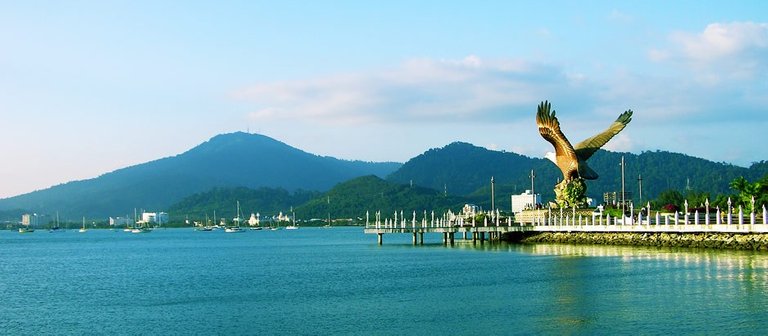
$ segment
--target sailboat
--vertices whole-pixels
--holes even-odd
[[[214,229],[210,226],[197,226],[195,229],[195,231],[199,231],[208,232],[212,231]]]
[[[34,222],[27,222],[27,224],[22,223],[22,226],[18,228],[18,232],[21,233],[29,233],[34,232],[34,229],[32,224],[34,224]],[[34,221],[36,221],[37,215],[38,214],[34,214]],[[30,217],[29,215],[30,219],[32,219],[31,215]]]
[[[29,233],[34,232],[34,228],[28,225],[24,225],[21,227],[19,227],[18,232],[21,233]]]
[[[213,230],[213,228],[210,224],[210,221],[207,214],[206,213],[206,218],[204,224],[202,224],[196,225],[195,230],[196,231],[198,231],[209,232]]]
[[[327,199],[328,209],[328,217],[327,224],[324,225],[324,228],[331,228],[330,211],[330,199],[329,195]]]
[[[144,226],[140,227],[132,228],[131,233],[148,233],[152,231],[152,228]]]
[[[225,228],[225,232],[228,233],[237,233],[244,232],[244,231],[240,226],[241,217],[240,210],[240,205],[238,200],[237,203],[237,216],[232,220],[235,222],[235,226],[230,226]]]
[[[143,221],[139,221],[135,227],[131,230],[131,233],[148,233],[152,231],[152,228],[147,225],[150,223]]]
[[[292,207],[291,206],[292,219],[291,217],[292,222],[291,225],[286,226],[285,229],[288,230],[296,230],[300,227],[296,226],[295,219],[295,212],[294,212]]]
[[[80,228],[78,232],[82,233],[87,232],[85,221],[85,217],[83,217],[82,221],[82,225],[81,230]]]
[[[133,228],[131,226],[127,219],[126,220],[126,225],[123,231],[126,232],[131,232]],[[137,216],[136,209],[135,207],[134,209],[134,224],[135,226]],[[128,216],[129,215],[126,215],[126,219]]]
[[[60,232],[64,232],[64,231],[59,225],[59,215],[57,211],[56,216],[56,220],[55,225],[48,231],[51,233]]]
[[[262,230],[262,227],[258,225],[260,225],[260,215],[261,214],[257,213],[256,214],[252,213],[249,220],[248,221],[250,228],[250,230]]]
[[[142,221],[135,222],[134,228],[131,231],[131,233],[148,233],[150,232],[154,229],[148,225],[150,224],[149,220],[145,221],[142,216]]]
[[[330,214],[328,214],[328,217],[327,224],[324,225],[324,228],[329,228],[333,227],[331,225]]]

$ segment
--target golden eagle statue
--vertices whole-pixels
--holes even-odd
[[[555,115],[555,111],[551,109],[551,105],[547,100],[539,104],[537,111],[536,120],[539,131],[543,138],[552,144],[555,149],[555,153],[547,153],[545,156],[556,164],[563,173],[563,181],[557,184],[555,188],[556,201],[560,207],[584,206],[586,202],[586,188],[585,179],[593,180],[598,178],[598,174],[587,165],[586,161],[601,147],[622,130],[631,120],[632,110],[628,110],[623,113],[604,131],[573,146],[561,131],[559,122]]]

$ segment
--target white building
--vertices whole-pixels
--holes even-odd
[[[249,226],[258,226],[260,223],[260,215],[259,213],[255,213],[257,214],[252,213],[248,221]]]
[[[477,213],[482,211],[482,208],[476,205],[472,204],[465,204],[463,208],[462,209],[462,213],[465,219],[466,218],[470,218],[474,217]]]
[[[277,221],[282,222],[286,222],[291,221],[291,217],[287,214],[283,214],[281,210],[276,218]]]
[[[533,195],[530,190],[526,190],[525,192],[519,195],[511,195],[512,209],[512,213],[518,213],[526,209],[531,209],[534,201],[537,204],[541,204],[542,202],[540,194]]]
[[[110,226],[129,226],[134,224],[134,222],[132,218],[124,217],[109,217],[109,222]]]
[[[164,212],[155,213],[155,212],[149,213],[151,212],[143,212],[142,214],[141,221],[144,223],[149,223],[164,224],[168,223],[168,214]]]

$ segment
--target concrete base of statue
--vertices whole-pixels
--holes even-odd
[[[557,184],[554,189],[556,198],[555,200],[558,206],[562,208],[583,208],[587,206],[586,189],[586,184],[584,179],[580,178],[574,178],[572,179],[564,180]]]

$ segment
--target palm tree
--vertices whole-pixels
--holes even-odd
[[[752,183],[748,182],[742,175],[734,180],[729,184],[730,188],[738,192],[736,201],[736,205],[741,205],[745,208],[747,212],[752,212],[752,198],[759,198],[760,188],[760,182]]]

